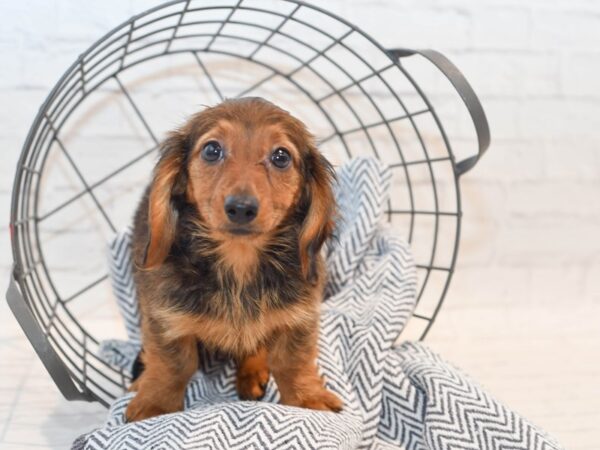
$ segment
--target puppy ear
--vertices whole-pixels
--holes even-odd
[[[186,189],[187,173],[185,166],[186,152],[186,139],[184,134],[179,131],[170,135],[163,143],[161,149],[161,156],[155,170],[149,193],[148,214],[148,240],[143,265],[146,269],[154,268],[164,262],[170,250],[174,240],[177,225],[178,213],[175,203],[175,197],[183,195]]]
[[[317,150],[315,146],[311,145],[305,161],[305,178],[306,186],[304,203],[307,207],[307,211],[303,221],[299,237],[299,250],[302,274],[310,282],[315,284],[317,276],[317,256],[324,243],[333,233],[336,208],[332,185],[335,178],[335,173],[332,166],[322,154]]]

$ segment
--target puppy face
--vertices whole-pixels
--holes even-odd
[[[229,242],[255,240],[262,243],[294,212],[300,222],[298,229],[299,255],[304,273],[309,279],[311,274],[311,261],[333,229],[334,200],[331,187],[333,172],[331,166],[316,148],[313,137],[302,123],[285,111],[262,99],[247,98],[238,100],[230,100],[193,116],[183,127],[170,135],[163,145],[161,157],[156,169],[150,192],[149,205],[149,224],[150,236],[145,265],[150,268],[160,265],[167,257],[175,235],[178,213],[175,199],[185,198],[188,203],[195,205],[203,225],[212,239]]]
[[[188,192],[213,236],[222,239],[256,239],[267,234],[276,228],[287,215],[298,199],[302,178],[302,159],[309,143],[306,136],[302,137],[301,149],[290,137],[299,127],[290,116],[273,108],[255,108],[244,110],[238,117],[223,117],[196,141],[190,156]]]

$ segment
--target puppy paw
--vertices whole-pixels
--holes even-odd
[[[237,373],[236,382],[236,387],[239,397],[243,400],[259,400],[265,395],[265,388],[269,378],[269,372],[265,369],[254,370],[252,371],[239,369]]]
[[[150,399],[144,396],[137,394],[130,402],[126,410],[125,416],[127,422],[131,422],[143,420],[160,415],[167,414],[183,410],[183,404],[167,403],[162,404],[157,402],[155,399]]]
[[[301,399],[299,406],[310,409],[324,411],[341,412],[344,403],[333,393],[325,389],[322,389],[316,393]]]

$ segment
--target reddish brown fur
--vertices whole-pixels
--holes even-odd
[[[151,235],[158,237],[150,239],[147,251],[146,266],[148,268],[155,267],[164,261],[170,249],[172,242],[172,237],[175,232],[175,225],[173,215],[170,210],[170,205],[172,190],[176,177],[180,170],[181,164],[180,158],[175,156],[170,158],[165,158],[160,161],[156,171],[156,176],[150,191],[149,206],[149,227],[151,231]]]
[[[261,99],[243,99],[227,102],[199,113],[165,141],[149,192],[138,209],[134,230],[134,256],[139,265],[134,273],[142,315],[143,351],[141,356],[146,369],[131,388],[138,391],[127,410],[127,420],[137,420],[182,409],[185,386],[199,363],[196,351],[197,340],[207,347],[229,353],[238,360],[237,388],[241,398],[255,399],[260,398],[270,369],[280,390],[282,403],[316,409],[338,411],[342,407],[339,399],[325,388],[316,367],[319,310],[325,278],[324,266],[319,250],[332,231],[335,206],[331,186],[331,169],[302,123],[277,107]],[[231,234],[223,206],[226,195],[250,194],[261,201],[257,217],[251,224],[251,234],[242,236]],[[216,139],[229,153],[220,164],[207,165],[199,156],[205,143]],[[292,156],[292,166],[284,170],[277,170],[269,164],[269,154],[278,147],[286,147]],[[278,282],[278,290],[262,287],[268,281],[269,285]],[[259,298],[253,298],[254,292],[263,292]]]
[[[265,347],[259,349],[256,353],[241,360],[239,364],[236,380],[236,387],[239,394],[240,398],[248,400],[259,400],[264,394],[264,390],[269,377],[268,356]]]

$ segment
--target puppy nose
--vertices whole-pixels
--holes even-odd
[[[237,195],[235,196],[227,196],[225,199],[224,208],[227,216],[231,222],[242,225],[249,223],[256,218],[258,210],[258,202],[255,197],[243,195]]]

